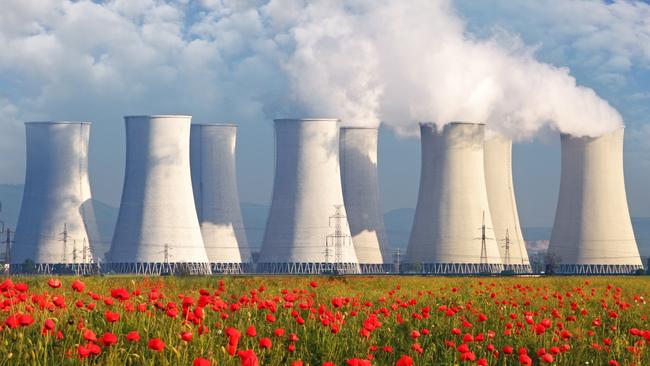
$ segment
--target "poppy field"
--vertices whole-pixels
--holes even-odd
[[[549,277],[545,278],[341,277],[312,276],[170,277],[16,277],[4,278],[0,285],[1,294],[0,365],[78,365],[91,364],[114,365],[340,365],[601,365],[650,365],[650,308],[645,300],[650,294],[650,279],[641,277]]]

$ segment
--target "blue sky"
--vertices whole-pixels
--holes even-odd
[[[367,1],[228,0],[180,1],[129,0],[100,2],[36,1],[7,1],[0,6],[0,70],[0,183],[21,183],[24,175],[24,120],[92,120],[90,155],[91,182],[95,198],[117,206],[121,192],[124,158],[124,115],[155,113],[191,114],[196,122],[233,122],[239,124],[237,159],[241,201],[263,204],[269,203],[273,172],[273,118],[294,115],[334,116],[354,124],[373,124],[382,121],[379,160],[383,210],[415,206],[419,179],[419,141],[412,135],[418,119],[479,118],[517,138],[513,160],[517,197],[523,226],[551,226],[556,204],[560,156],[557,130],[569,130],[589,134],[608,128],[617,118],[599,100],[570,85],[572,81],[589,88],[619,112],[626,126],[625,169],[631,215],[650,216],[650,107],[650,4],[630,1],[535,0],[447,1]],[[515,80],[508,73],[510,66],[514,70],[533,70],[531,80],[554,89],[567,105],[547,103],[543,94],[524,95],[515,107],[505,102],[529,80]],[[457,89],[452,77],[458,69],[470,75]],[[574,99],[605,113],[570,108]],[[476,94],[476,79],[487,86],[487,92]],[[557,120],[546,121],[559,110],[565,111]],[[499,118],[512,117],[510,124],[498,124]],[[507,92],[496,101],[494,90]],[[483,71],[491,74],[486,85]],[[535,117],[520,122],[523,115]]]

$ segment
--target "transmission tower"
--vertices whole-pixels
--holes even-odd
[[[345,223],[346,216],[342,214],[343,205],[339,204],[334,205],[335,211],[334,215],[330,216],[330,227],[334,225],[334,232],[326,237],[326,258],[328,258],[330,245],[334,247],[334,259],[333,266],[335,272],[342,268],[343,245],[347,245],[348,240],[350,240],[350,236],[343,232],[343,226]]]
[[[479,270],[481,273],[485,273],[489,272],[488,258],[487,253],[487,240],[493,238],[488,238],[486,233],[487,229],[485,221],[485,213],[483,210],[482,221],[482,225],[480,229],[481,231],[481,237],[476,239],[481,239],[481,250]]]
[[[510,242],[508,229],[506,227],[506,233],[504,241],[505,250],[504,261],[504,266],[506,270],[511,268],[510,267]]]
[[[395,273],[400,273],[401,269],[401,261],[402,255],[400,251],[400,248],[397,248],[396,252],[394,255],[394,269]]]
[[[68,235],[67,227],[67,223],[64,223],[63,230],[63,231],[60,235],[62,236],[61,240],[63,244],[63,255],[62,262],[67,265],[67,242],[69,238]]]
[[[5,252],[5,270],[7,271],[7,275],[11,273],[11,246],[12,242],[11,237],[11,229],[7,228],[6,227],[6,231]]]
[[[164,256],[164,262],[167,266],[169,263],[169,245],[170,244],[166,243],[164,245],[164,252],[163,250]]]

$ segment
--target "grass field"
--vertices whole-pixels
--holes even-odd
[[[650,277],[457,278],[453,277],[214,277],[12,277],[2,282],[0,365],[63,365],[86,364],[119,365],[411,365],[520,365],[535,364],[580,365],[650,365],[650,308],[646,303],[650,290]]]

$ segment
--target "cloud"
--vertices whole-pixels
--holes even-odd
[[[548,59],[561,64],[570,64],[591,69],[592,74],[617,74],[620,79],[635,67],[645,69],[650,68],[650,4],[646,2],[622,0],[605,1],[565,0],[561,1],[545,0],[525,0],[519,1],[497,0],[486,2],[479,2],[468,0],[455,0],[457,4],[470,24],[472,29],[484,33],[489,33],[494,24],[505,26],[513,32],[525,35],[528,42],[540,43]],[[600,86],[619,88],[626,83],[609,84],[612,77],[599,79]]]
[[[621,116],[592,90],[578,85],[567,69],[536,61],[536,48],[525,46],[520,38],[504,30],[487,39],[474,36],[449,1],[302,0],[169,2],[158,0],[115,0],[98,3],[89,1],[8,1],[0,17],[0,47],[13,51],[0,54],[0,81],[11,90],[6,97],[18,109],[17,118],[36,117],[53,118],[122,113],[190,113],[203,118],[216,115],[245,120],[304,115],[339,117],[348,125],[376,125],[381,121],[406,134],[417,130],[417,121],[432,121],[442,124],[455,120],[481,121],[514,137],[529,137],[545,127],[575,134],[598,135],[621,125]],[[586,26],[581,34],[593,36],[578,38],[573,44],[575,49],[590,49],[612,41],[612,32],[596,36]],[[607,61],[612,69],[626,68],[639,54],[627,52]],[[618,6],[619,16],[633,17],[629,8]],[[633,32],[627,32],[623,41],[626,45],[635,40]],[[616,76],[603,75],[610,83]]]

